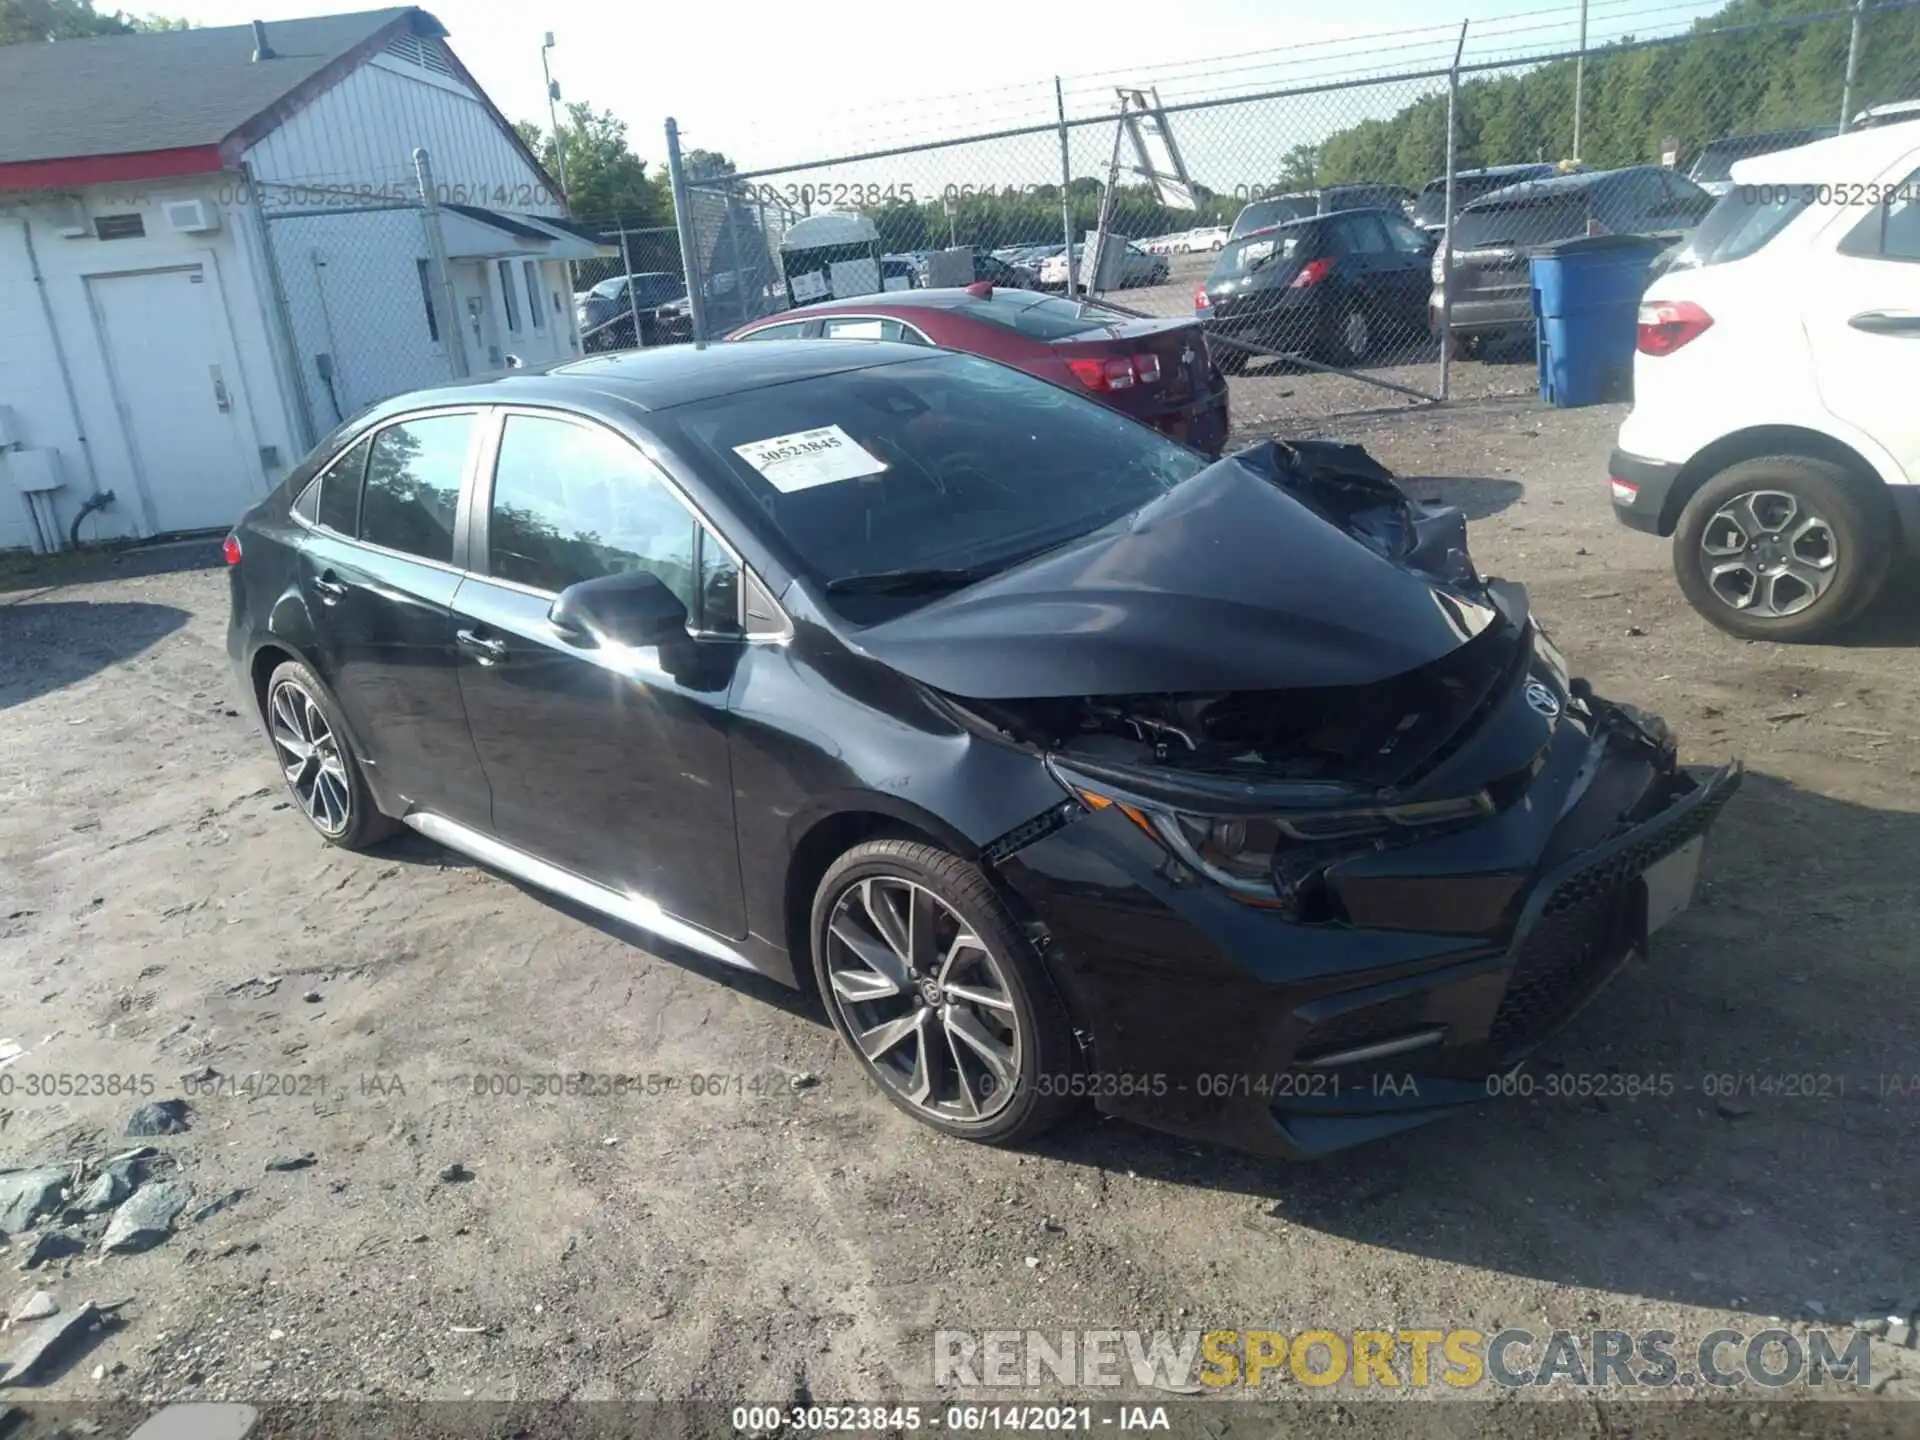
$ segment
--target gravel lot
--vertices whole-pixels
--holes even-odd
[[[1735,1329],[1830,1327],[1920,1304],[1915,935],[1920,932],[1920,675],[1913,594],[1895,597],[1849,645],[1794,649],[1739,642],[1710,629],[1679,601],[1663,545],[1615,526],[1600,477],[1619,409],[1550,412],[1524,400],[1352,417],[1320,429],[1363,441],[1422,494],[1465,506],[1482,568],[1524,582],[1561,646],[1604,692],[1663,712],[1695,761],[1743,755],[1751,774],[1710,845],[1702,893],[1641,966],[1587,1009],[1534,1074],[1671,1076],[1667,1098],[1499,1100],[1468,1116],[1318,1166],[1284,1167],[1087,1119],[1022,1155],[967,1147],[922,1131],[875,1096],[810,1004],[682,955],[664,955],[412,836],[367,857],[325,849],[291,812],[264,743],[227,688],[225,579],[206,545],[0,572],[0,1038],[26,1050],[0,1072],[0,1168],[99,1159],[145,1142],[151,1171],[193,1187],[173,1236],[145,1253],[97,1255],[102,1217],[73,1230],[88,1249],[22,1274],[48,1225],[12,1236],[0,1267],[8,1313],[40,1286],[68,1307],[126,1299],[108,1327],[32,1394],[45,1398],[208,1399],[930,1399],[934,1329],[1469,1327]],[[559,1073],[679,1076],[671,1096],[476,1095],[471,1077]],[[1249,432],[1304,428],[1314,376],[1236,380],[1236,416]],[[1873,1379],[1884,1397],[1920,1397],[1920,1354],[1876,1338]],[[186,1095],[186,1133],[126,1139],[138,1104]],[[1583,1403],[1542,1434],[1626,1433]],[[1912,1408],[1849,1409],[1856,1434],[1913,1424]],[[1381,1408],[1344,1389],[1332,1398],[1363,1429]],[[60,1076],[107,1077],[70,1096],[27,1092]],[[1475,1424],[1519,1434],[1521,1405],[1504,1404]],[[1518,389],[1512,367],[1484,366],[1481,390]],[[1754,1077],[1750,1093],[1716,1097],[1717,1075]],[[1794,1095],[1760,1081],[1815,1076]]]

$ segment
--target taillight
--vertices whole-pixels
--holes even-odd
[[[1194,302],[1196,310],[1205,310],[1211,307],[1210,297],[1204,285],[1196,287]]]
[[[222,546],[222,554],[225,563],[230,566],[238,565],[241,561],[242,553],[240,543],[236,535],[230,533],[225,539]]]
[[[1714,320],[1701,306],[1689,301],[1646,301],[1639,305],[1636,346],[1639,352],[1654,357],[1670,355],[1690,342],[1712,326]]]
[[[1331,270],[1333,262],[1330,258],[1323,257],[1308,261],[1291,283],[1289,288],[1305,288],[1322,282]]]
[[[1141,354],[1130,357],[1104,357],[1072,358],[1066,361],[1071,372],[1087,388],[1098,391],[1112,391],[1132,388],[1136,383],[1149,384],[1159,382],[1162,374],[1159,356],[1152,354]]]

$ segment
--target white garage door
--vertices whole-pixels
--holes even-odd
[[[119,410],[140,480],[147,528],[154,533],[229,527],[267,488],[253,441],[231,335],[215,278],[204,266],[192,266],[88,278],[88,287]]]

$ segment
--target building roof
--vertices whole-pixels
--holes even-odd
[[[251,25],[225,26],[0,46],[0,164],[217,146],[279,106],[336,62],[347,60],[379,36],[406,23],[419,35],[444,36],[438,21],[419,9],[391,8],[360,13],[268,22],[264,26],[272,58],[254,61],[255,38]]]

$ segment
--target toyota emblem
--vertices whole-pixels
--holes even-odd
[[[1537,712],[1550,719],[1555,717],[1560,713],[1561,703],[1552,690],[1540,681],[1532,680],[1527,683],[1524,694],[1527,704]]]

